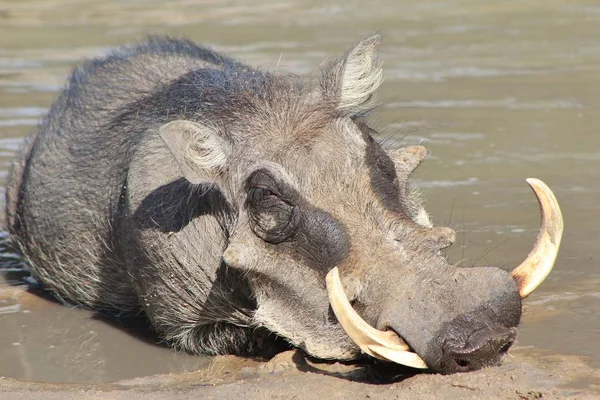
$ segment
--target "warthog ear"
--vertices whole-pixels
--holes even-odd
[[[360,42],[343,57],[335,62],[324,74],[320,83],[321,96],[327,101],[331,101],[337,104],[337,109],[345,113],[354,114],[362,111],[368,107],[368,103],[383,80],[381,63],[378,59],[377,50],[381,40],[380,34],[376,34]]]
[[[196,184],[204,182],[211,176],[225,169],[231,149],[230,145],[226,140],[219,136],[215,129],[195,122],[184,120],[176,120],[163,125],[159,131],[160,136],[176,160],[183,175],[189,182]]]

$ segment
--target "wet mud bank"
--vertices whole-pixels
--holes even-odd
[[[585,399],[600,398],[600,371],[589,365],[587,358],[560,354],[523,345],[518,341],[500,366],[469,373],[449,375],[422,373],[398,365],[370,360],[353,363],[328,362],[312,359],[300,350],[292,350],[278,354],[269,361],[231,356],[204,357],[183,355],[158,345],[149,338],[146,347],[141,344],[140,332],[131,335],[131,346],[119,347],[118,356],[111,357],[112,350],[104,345],[100,350],[95,348],[108,341],[123,343],[123,332],[111,326],[105,333],[101,328],[104,322],[95,320],[89,312],[62,306],[42,295],[25,290],[26,285],[11,286],[6,280],[0,287],[0,311],[7,313],[1,321],[23,322],[22,331],[29,332],[27,317],[50,324],[46,328],[36,325],[37,336],[21,336],[21,341],[0,347],[4,366],[10,363],[11,369],[0,369],[0,399],[160,399],[228,399],[241,397],[245,399],[432,399]],[[45,315],[53,315],[63,322],[70,321],[59,334],[51,320],[39,319]],[[152,364],[164,363],[162,373],[151,373],[162,369],[146,369],[141,365],[145,363]],[[54,341],[53,335],[74,338],[68,342],[47,346]],[[76,328],[82,324],[84,332],[98,332],[92,337],[79,333]],[[5,334],[19,329],[3,323]],[[54,358],[47,355],[56,349],[59,353]],[[59,316],[64,310],[68,318]],[[165,358],[164,353],[174,358]]]
[[[215,357],[209,367],[195,372],[156,375],[102,384],[64,384],[29,382],[6,378],[0,379],[0,398],[5,399],[33,399],[42,396],[46,399],[162,399],[181,398],[227,399],[242,397],[246,399],[345,399],[349,398],[364,399],[535,399],[591,399],[600,397],[600,373],[587,365],[581,358],[555,355],[540,355],[534,358],[517,355],[507,358],[501,366],[488,368],[476,372],[443,376],[425,373],[411,375],[388,365],[325,363],[307,359],[301,351],[291,351],[280,354],[267,363],[229,356]]]

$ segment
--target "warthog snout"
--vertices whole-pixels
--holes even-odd
[[[497,323],[483,313],[473,313],[461,316],[452,321],[445,327],[437,341],[441,344],[441,358],[439,362],[439,370],[445,373],[464,372],[475,370],[498,363],[503,355],[505,355],[516,339],[516,328],[508,328]],[[459,332],[472,332],[467,335],[456,334]]]

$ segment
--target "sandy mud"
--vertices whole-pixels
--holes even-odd
[[[48,399],[174,399],[231,399],[240,397],[247,399],[472,399],[592,399],[600,397],[600,373],[592,369],[580,358],[554,355],[540,355],[533,359],[517,356],[507,358],[501,366],[488,368],[477,372],[447,376],[423,373],[414,375],[390,365],[325,363],[307,359],[301,351],[291,351],[280,354],[268,362],[260,362],[234,357],[216,357],[209,368],[191,373],[157,375],[103,384],[58,384],[27,382],[4,378],[0,380],[0,397],[7,400],[12,399],[19,400],[43,398]]]

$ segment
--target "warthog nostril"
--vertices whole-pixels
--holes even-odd
[[[470,365],[470,361],[465,359],[459,358],[460,359],[456,359],[456,363],[457,363],[459,367],[466,368]]]
[[[470,335],[466,341],[447,340],[443,346],[444,364],[443,370],[449,373],[456,372],[463,372],[475,370],[485,366],[497,363],[512,345],[515,339],[515,331],[503,328],[499,328],[495,330],[489,329],[484,329],[477,331]]]

